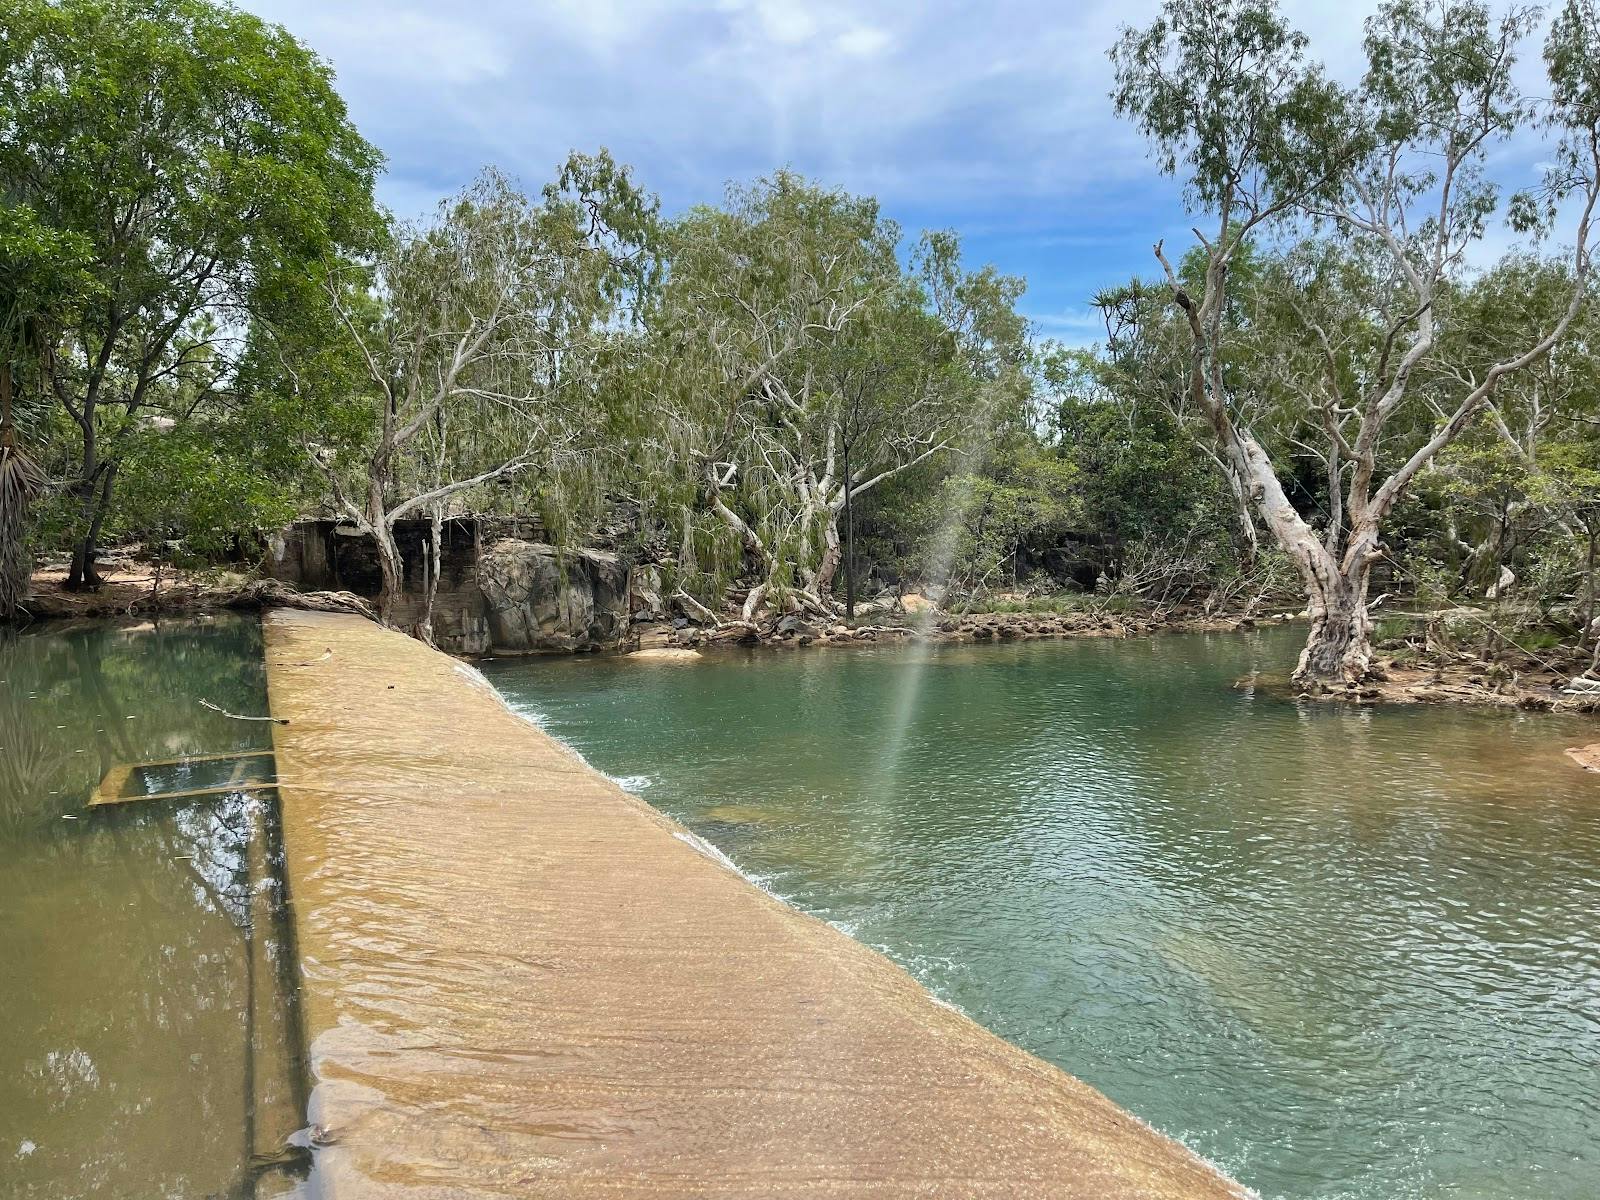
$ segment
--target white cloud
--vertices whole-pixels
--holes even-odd
[[[470,6],[422,0],[350,0],[336,5],[307,0],[246,0],[251,8],[282,22],[332,60],[361,128],[393,155],[395,173],[415,187],[467,175],[486,157],[512,153],[508,168],[536,177],[570,147],[608,143],[662,188],[696,200],[715,196],[726,178],[755,175],[787,162],[852,187],[880,189],[887,201],[1079,192],[1143,164],[1142,148],[1108,113],[1105,51],[1125,6],[1100,1],[1070,14],[1040,0],[1010,0],[982,9],[947,0],[912,8],[879,0],[869,2],[762,0],[557,0],[536,6],[493,0]]]
[[[1122,23],[1143,24],[1155,15],[1159,0],[996,0],[981,6],[955,0],[584,0],[241,0],[247,7],[282,23],[332,61],[358,127],[391,157],[381,196],[401,215],[418,214],[492,162],[536,188],[572,148],[607,146],[674,210],[719,198],[725,185],[789,165],[833,184],[876,195],[906,227],[954,227],[1005,270],[1027,274],[1042,326],[1082,305],[1097,286],[1151,269],[1150,244],[1165,233],[1186,241],[1188,228],[1174,184],[1156,175],[1140,137],[1111,111],[1109,48]],[[1378,0],[1332,8],[1322,0],[1288,0],[1289,15],[1312,35],[1312,52],[1348,83],[1361,73],[1361,21]],[[1507,159],[1523,174],[1538,157],[1529,143]]]
[[[786,0],[763,0],[753,6],[762,30],[769,39],[784,45],[796,45],[811,39],[816,32],[816,23],[806,7],[799,3],[791,3]]]
[[[889,46],[891,39],[890,35],[882,29],[866,26],[860,26],[847,30],[836,37],[835,44],[840,51],[852,57],[865,58],[876,56]]]
[[[510,47],[487,30],[461,20],[414,10],[398,9],[382,16],[351,6],[341,9],[317,7],[289,25],[293,32],[326,54],[359,44],[359,56],[345,52],[341,57],[355,59],[362,74],[401,82],[456,85],[500,78],[511,65]]]
[[[1059,312],[1033,313],[1028,318],[1043,329],[1079,332],[1103,330],[1103,319],[1098,312],[1087,309],[1078,309]]]

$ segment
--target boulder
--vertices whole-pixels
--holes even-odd
[[[637,621],[655,621],[665,618],[668,614],[667,607],[661,595],[662,582],[659,567],[647,564],[634,567],[629,575],[628,588],[628,604],[631,617]]]
[[[478,581],[487,609],[487,622],[493,652],[504,654],[595,649],[618,644],[630,619],[629,572],[615,553],[593,550],[575,550],[562,555],[551,545],[508,538],[496,541],[483,550],[478,565]]]
[[[677,637],[671,625],[664,623],[653,623],[640,626],[637,630],[638,648],[645,649],[670,647],[677,645]]]
[[[817,632],[813,626],[805,622],[798,614],[787,614],[777,622],[775,632],[779,635],[794,635],[802,637],[815,637]]]

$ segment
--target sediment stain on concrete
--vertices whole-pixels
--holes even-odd
[[[1181,1146],[1151,1130],[1084,1083],[1010,1045],[931,997],[899,967],[838,931],[777,901],[702,851],[674,824],[507,709],[487,685],[450,658],[351,615],[278,611],[264,618],[274,727],[291,908],[301,955],[319,1186],[327,1197],[875,1197],[1224,1198],[1247,1194]]]

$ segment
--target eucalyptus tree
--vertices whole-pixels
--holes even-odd
[[[1557,469],[1600,404],[1600,361],[1595,357],[1600,307],[1589,304],[1570,328],[1567,338],[1539,360],[1504,380],[1484,405],[1484,418],[1440,454],[1422,480],[1450,502],[1444,508],[1449,549],[1460,554],[1462,581],[1478,591],[1523,590],[1517,577],[1541,545],[1570,542],[1577,537],[1582,498],[1563,489]],[[1478,373],[1554,321],[1566,304],[1572,286],[1569,264],[1528,255],[1513,255],[1486,272],[1451,301],[1454,319],[1445,335],[1460,343],[1451,355]]]
[[[625,336],[656,270],[651,249],[657,206],[605,152],[595,157],[573,154],[559,177],[534,201],[492,168],[438,209],[432,220],[400,225],[370,263],[327,276],[327,308],[346,336],[347,360],[331,376],[347,393],[328,399],[328,377],[315,361],[301,362],[291,344],[280,357],[293,394],[320,425],[301,426],[300,437],[325,476],[339,513],[375,540],[382,574],[381,615],[392,623],[403,601],[404,565],[394,531],[403,519],[430,519],[436,565],[439,528],[449,504],[470,499],[491,508],[496,487],[535,472],[549,497],[594,461],[606,423],[607,369],[612,343]],[[419,629],[427,637],[429,616],[425,611]]]
[[[848,513],[856,497],[949,451],[981,451],[993,426],[1017,418],[1030,393],[1028,329],[1015,307],[1023,282],[987,267],[972,272],[962,268],[959,241],[947,231],[925,234],[911,255],[911,268],[881,302],[865,308],[862,321],[824,348],[817,372],[839,461],[832,492],[822,489],[810,499],[822,531],[822,553],[814,584],[817,595],[828,595],[841,560],[839,521],[846,514],[846,534],[854,529]],[[846,612],[852,612],[856,581],[852,558],[846,558]]]
[[[1294,677],[1308,691],[1359,681],[1371,671],[1368,588],[1385,521],[1419,475],[1479,417],[1504,383],[1561,343],[1590,290],[1591,222],[1600,185],[1600,35],[1592,0],[1568,0],[1552,22],[1544,50],[1548,97],[1536,100],[1517,89],[1513,68],[1518,50],[1535,26],[1535,11],[1519,7],[1496,19],[1478,2],[1389,0],[1366,25],[1367,72],[1358,90],[1346,92],[1306,59],[1306,38],[1288,27],[1270,0],[1227,0],[1210,6],[1171,2],[1148,29],[1125,31],[1113,51],[1116,108],[1148,135],[1163,171],[1184,177],[1187,203],[1211,223],[1199,238],[1199,278],[1185,278],[1158,242],[1154,250],[1187,334],[1186,390],[1226,465],[1296,567],[1307,591],[1312,627]],[[1450,352],[1448,299],[1470,275],[1471,256],[1502,212],[1524,234],[1546,234],[1561,217],[1569,221],[1571,286],[1553,320],[1485,364],[1468,363]],[[1233,272],[1244,247],[1273,235],[1291,240],[1312,232],[1326,240],[1326,250],[1307,249],[1291,267],[1285,299],[1292,321],[1275,346],[1240,352]],[[1272,444],[1270,425],[1316,429],[1329,493],[1327,527],[1320,532],[1291,501],[1282,473],[1289,446]],[[1514,132],[1530,128],[1546,134],[1548,170],[1505,204],[1484,169]]]
[[[1521,613],[1535,606],[1544,619],[1580,632],[1579,640],[1593,633],[1597,537],[1600,527],[1600,305],[1589,304],[1575,320],[1565,340],[1537,362],[1505,380],[1485,405],[1486,418],[1442,452],[1423,480],[1442,499],[1449,550],[1460,554],[1462,580],[1498,599],[1509,597]],[[1458,356],[1477,371],[1549,323],[1566,303],[1571,284],[1569,265],[1524,254],[1508,258],[1473,282],[1454,303],[1457,319],[1450,335],[1463,340]]]
[[[372,244],[379,227],[370,195],[380,156],[351,126],[327,65],[278,26],[210,0],[2,0],[0,21],[0,184],[10,205],[20,206],[77,258],[94,281],[94,290],[33,347],[42,388],[69,418],[76,444],[70,471],[74,548],[69,587],[96,587],[95,552],[130,438],[148,427],[151,414],[175,423],[230,395],[233,370],[252,321],[306,302],[319,262]]]
[[[742,604],[747,622],[769,601],[828,617],[838,611],[832,593],[842,554],[840,517],[858,497],[960,443],[982,405],[1025,389],[1026,327],[1013,309],[1021,284],[990,271],[964,272],[954,237],[933,234],[920,242],[910,271],[899,262],[899,227],[881,217],[875,201],[820,188],[786,172],[731,193],[727,210],[696,210],[674,225],[668,237],[669,277],[650,320],[656,398],[672,417],[663,435],[695,481],[694,507],[737,543],[742,568],[755,579]]]

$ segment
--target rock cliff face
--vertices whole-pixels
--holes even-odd
[[[551,545],[524,537],[499,536],[501,527],[464,518],[446,523],[433,616],[434,637],[441,650],[468,656],[582,651],[617,647],[628,641],[635,597],[643,614],[653,615],[660,606],[659,581],[648,567],[634,571],[615,553],[584,549],[560,553]],[[304,590],[347,590],[375,600],[381,583],[374,542],[351,527],[330,521],[303,521],[275,538],[269,574]],[[405,606],[395,617],[401,627],[420,623],[431,569],[426,522],[405,522],[395,531],[405,564]]]
[[[628,567],[613,553],[583,549],[560,557],[551,545],[502,538],[484,549],[478,560],[477,584],[485,602],[488,631],[493,652],[506,654],[594,649],[617,645],[627,633],[630,617]]]

